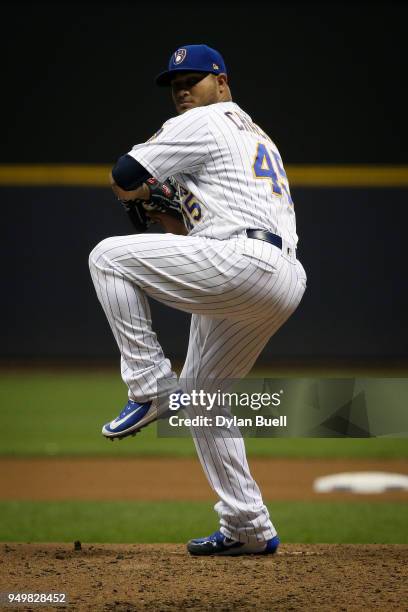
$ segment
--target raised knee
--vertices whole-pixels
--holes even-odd
[[[110,260],[110,253],[113,253],[114,245],[113,246],[114,238],[106,238],[97,244],[91,252],[89,256],[89,266],[91,270],[98,267],[102,266],[106,267]]]

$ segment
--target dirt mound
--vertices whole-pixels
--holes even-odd
[[[182,545],[82,545],[82,550],[74,550],[74,544],[18,544],[0,545],[0,592],[49,593],[67,593],[67,604],[41,606],[25,604],[24,610],[41,610],[70,609],[92,611],[175,610],[259,611],[315,610],[324,611],[405,610],[408,599],[408,545],[282,545],[276,556],[253,556],[214,558],[190,557]]]

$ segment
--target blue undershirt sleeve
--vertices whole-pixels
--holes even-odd
[[[119,158],[112,170],[112,175],[115,182],[120,188],[126,191],[131,191],[141,186],[146,180],[152,176],[139,162],[129,155],[127,154]]]

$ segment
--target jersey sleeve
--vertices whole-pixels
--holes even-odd
[[[134,146],[128,154],[140,163],[153,177],[162,182],[170,176],[180,173],[196,173],[209,155],[209,144],[208,115],[204,106],[187,112],[166,122],[160,130],[149,141]]]

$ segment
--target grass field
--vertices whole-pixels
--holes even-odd
[[[99,372],[36,372],[0,373],[0,400],[2,419],[0,431],[0,454],[22,456],[103,455],[116,456],[135,455],[166,456],[185,456],[196,455],[192,441],[187,438],[158,438],[154,426],[145,429],[134,439],[121,443],[108,443],[100,434],[102,424],[117,415],[125,402],[126,390],[117,372],[108,370]],[[291,457],[356,457],[399,458],[408,456],[408,438],[331,439],[261,439],[247,438],[246,443],[248,455]],[[260,377],[271,373],[257,373]]]
[[[0,502],[0,541],[45,542],[49,541],[64,542],[79,540],[86,542],[138,543],[155,542],[180,542],[213,532],[216,527],[216,517],[211,504],[185,501],[152,503],[146,502],[18,502]],[[268,505],[273,520],[278,527],[281,540],[287,543],[408,543],[408,531],[406,517],[406,505],[401,503],[373,502],[290,502],[276,501]]]
[[[135,438],[122,443],[109,444],[100,434],[101,425],[115,416],[124,405],[126,390],[116,371],[37,371],[23,370],[19,372],[0,372],[0,400],[2,420],[0,431],[0,455],[21,457],[40,456],[195,456],[193,442],[187,438],[158,438],[154,425],[148,428]],[[77,539],[87,542],[182,542],[194,536],[204,535],[216,529],[217,520],[211,504],[186,501],[173,502],[73,501],[54,502],[22,501],[0,501],[0,541],[72,541]],[[356,543],[408,543],[406,504],[401,502],[332,502],[320,501],[276,501],[269,505],[273,520],[279,527],[280,535],[285,542]],[[323,458],[328,457],[373,458],[403,458],[408,456],[408,439],[382,438],[360,439],[261,439],[247,438],[246,443],[248,454],[253,456]],[[270,372],[257,372],[258,377],[271,376]]]

